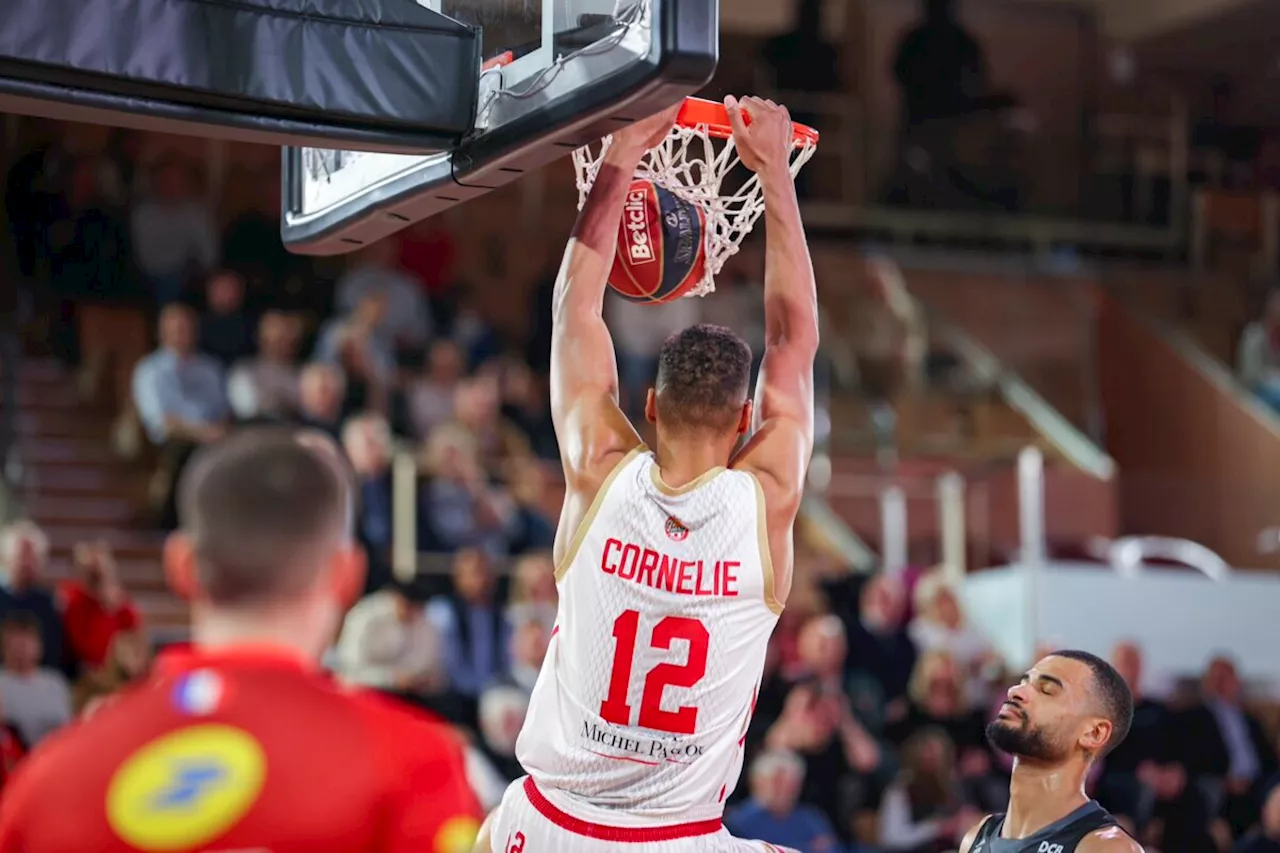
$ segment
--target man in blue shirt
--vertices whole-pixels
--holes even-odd
[[[170,529],[176,525],[176,510],[173,499],[173,487],[182,468],[196,447],[218,440],[225,434],[229,412],[223,370],[215,360],[196,351],[196,319],[191,307],[175,303],[165,306],[160,315],[159,334],[161,346],[137,364],[133,377],[133,398],[141,422],[150,440],[161,448],[161,463],[152,497],[161,513],[161,523]]]
[[[752,762],[749,780],[751,798],[725,815],[725,825],[734,836],[752,838],[793,849],[801,853],[838,853],[841,849],[827,817],[815,807],[797,802],[804,778],[805,768],[803,758],[787,750],[772,750],[763,753]]]

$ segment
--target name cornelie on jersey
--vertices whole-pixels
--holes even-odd
[[[625,733],[584,719],[582,729],[582,739],[590,744],[587,748],[591,751],[603,755],[655,763],[666,761],[683,764],[688,764],[697,760],[704,752],[703,747],[691,739],[668,735],[636,737],[634,732]],[[608,748],[609,753],[600,752],[600,747]]]

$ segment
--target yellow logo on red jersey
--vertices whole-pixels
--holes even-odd
[[[480,823],[472,816],[458,816],[445,821],[437,833],[431,853],[472,853],[480,830]]]
[[[226,833],[247,814],[260,796],[266,777],[266,755],[257,740],[240,728],[219,724],[188,726],[153,740],[133,753],[116,771],[107,789],[106,813],[111,828],[125,843],[149,853],[162,853],[201,847]]]

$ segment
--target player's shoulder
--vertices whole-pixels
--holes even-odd
[[[974,846],[980,833],[994,815],[988,813],[966,833],[958,847],[959,853],[974,853]]]
[[[392,741],[399,748],[411,749],[416,752],[434,752],[439,749],[463,749],[463,737],[449,721],[431,712],[409,704],[399,699],[365,688],[352,687],[347,690],[346,697],[359,712],[365,725],[375,737]]]
[[[1112,825],[1095,831],[1084,837],[1077,846],[1077,853],[1144,853],[1144,848],[1121,827]]]

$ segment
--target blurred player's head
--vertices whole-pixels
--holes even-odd
[[[332,636],[344,611],[363,586],[364,556],[351,537],[353,477],[335,442],[318,432],[278,427],[259,427],[240,430],[224,441],[204,449],[192,460],[179,487],[180,530],[166,544],[165,560],[168,577],[175,590],[192,600],[196,633],[200,635],[201,621],[234,614],[233,622],[246,632],[271,632],[270,622],[287,619],[293,642],[319,655]]]
[[[657,426],[660,435],[667,438],[678,436],[707,440],[736,437],[749,429],[751,414],[749,388],[752,358],[751,350],[744,340],[728,328],[707,324],[697,324],[674,334],[662,344],[655,387],[650,390],[646,406],[646,418]]]
[[[987,725],[987,739],[998,749],[1034,764],[1057,765],[1079,758],[1085,766],[1118,745],[1128,733],[1133,718],[1133,697],[1122,676],[1107,662],[1092,654],[1076,650],[1056,651],[1040,660],[1011,688],[996,718]]]

